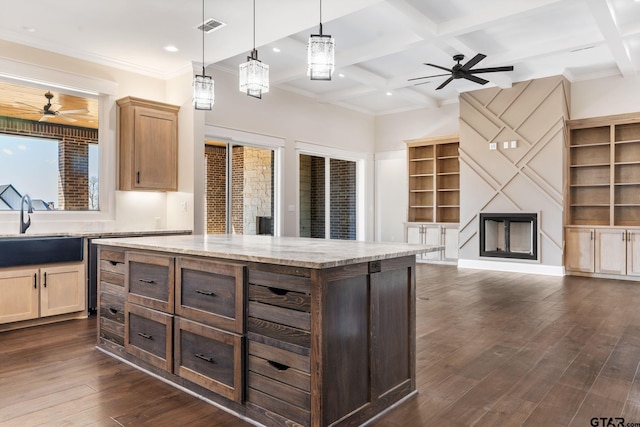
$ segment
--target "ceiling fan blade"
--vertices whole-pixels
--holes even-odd
[[[469,70],[475,65],[485,58],[486,58],[486,55],[478,53],[478,54],[466,63],[459,69],[463,71],[467,71]]]
[[[408,81],[412,81],[421,79],[437,77],[445,76],[449,76],[451,74],[449,73],[445,74],[443,74],[427,76],[419,77],[408,79]]]
[[[464,78],[468,80],[472,81],[481,85],[483,85],[489,82],[489,81],[473,75],[469,74],[464,74],[463,77]]]
[[[29,108],[38,112],[41,112],[41,108],[33,106],[29,104],[24,103],[19,101],[14,101],[14,106],[19,107],[25,107]]]
[[[473,74],[482,73],[498,72],[507,71],[513,71],[514,67],[512,66],[503,66],[501,67],[495,67],[479,69],[476,69],[468,71],[468,72]]]
[[[452,70],[438,65],[428,63],[424,63],[424,65],[426,65],[441,69],[445,71],[452,72]]]
[[[89,113],[89,110],[87,109],[74,109],[72,110],[57,110],[58,114],[85,114]]]
[[[42,122],[47,121],[52,117],[54,116],[51,115],[44,115],[37,121]]]
[[[452,81],[453,81],[453,77],[449,77],[448,79],[435,89],[438,90],[439,90],[443,88],[447,85]]]
[[[49,111],[56,112],[60,110],[61,107],[62,109],[62,105],[56,103],[52,103],[49,107]]]
[[[76,122],[77,120],[71,117],[70,117],[63,115],[58,115],[56,116],[66,121],[71,122]]]

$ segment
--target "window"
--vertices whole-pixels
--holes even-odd
[[[20,198],[26,193],[30,196],[36,210],[51,211],[78,211],[99,210],[99,190],[98,107],[98,98],[71,95],[53,88],[45,89],[0,81],[0,161],[0,210],[14,210],[20,208],[19,204],[8,203],[9,193]]]

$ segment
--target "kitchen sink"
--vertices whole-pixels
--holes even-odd
[[[83,237],[59,236],[22,236],[0,237],[0,267],[8,267],[28,265],[58,263],[62,262],[83,261]]]

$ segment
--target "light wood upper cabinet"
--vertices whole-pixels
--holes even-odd
[[[178,139],[178,115],[179,107],[167,104],[130,97],[118,99],[119,113],[119,190],[138,190],[177,191]]]

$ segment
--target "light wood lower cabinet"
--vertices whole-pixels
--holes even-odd
[[[13,269],[5,269],[0,271],[0,294],[2,298],[0,302],[0,323],[7,323],[34,319],[42,317],[85,311],[86,305],[86,292],[84,268],[84,263]]]
[[[567,227],[565,234],[565,268],[568,272],[591,273],[606,275],[627,276],[635,276],[640,277],[640,229],[604,228],[581,228]]]
[[[410,243],[429,245],[440,245],[445,247],[442,251],[425,253],[416,256],[418,261],[440,263],[457,263],[458,257],[458,239],[459,233],[458,228],[458,224],[405,223],[405,242]]]

